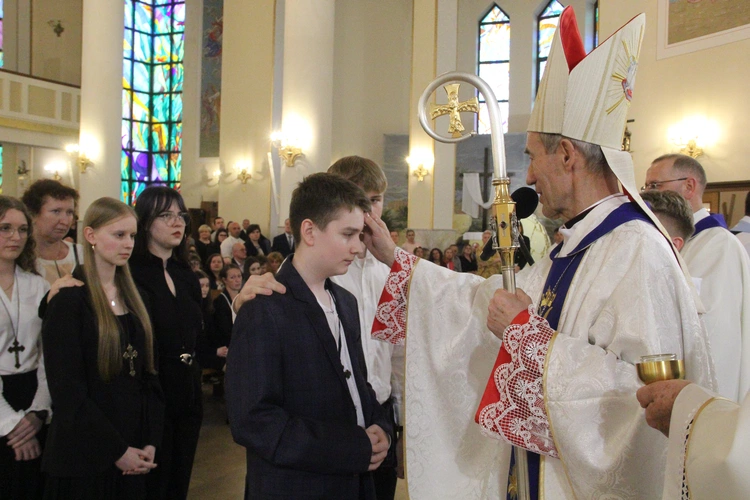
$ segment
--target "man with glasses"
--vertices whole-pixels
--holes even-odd
[[[647,172],[643,190],[674,191],[683,196],[691,207],[695,229],[693,236],[686,241],[681,253],[696,284],[706,311],[703,318],[710,338],[718,382],[718,393],[738,403],[750,387],[750,259],[739,241],[727,229],[723,217],[717,214],[710,214],[703,205],[703,195],[707,181],[705,171],[699,162],[692,157],[680,154],[668,154],[655,158]]]

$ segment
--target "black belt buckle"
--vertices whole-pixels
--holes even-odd
[[[191,366],[193,362],[193,357],[191,354],[187,353],[183,353],[179,355],[180,362],[188,366]]]

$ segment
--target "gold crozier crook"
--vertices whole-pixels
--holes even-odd
[[[465,129],[462,123],[460,112],[470,112],[478,114],[479,110],[479,105],[477,97],[468,100],[460,103],[458,95],[460,84],[450,84],[443,87],[448,96],[448,103],[440,105],[432,103],[430,106],[430,117],[433,119],[448,114],[450,119],[448,132],[451,132],[453,138],[461,138]]]

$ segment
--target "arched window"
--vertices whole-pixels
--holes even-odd
[[[123,201],[132,205],[140,193],[150,184],[160,184],[179,189],[181,176],[182,104],[184,42],[185,0],[125,0],[125,21],[123,55],[122,145],[121,168],[121,197]]]
[[[556,0],[551,0],[546,6],[538,17],[537,42],[537,48],[536,87],[537,89],[542,77],[550,50],[554,34],[564,7]]]
[[[503,121],[503,131],[507,133],[508,127],[509,95],[509,76],[510,20],[508,15],[495,3],[482,18],[479,23],[478,72],[480,77],[488,83],[492,89],[499,104]],[[477,130],[479,134],[490,134],[489,115],[484,97],[480,95],[480,111],[478,117]]]

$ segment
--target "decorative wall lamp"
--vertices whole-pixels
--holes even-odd
[[[26,164],[26,160],[20,160],[20,162],[18,166],[17,167],[17,174],[19,177],[23,177],[29,174],[29,170]]]
[[[75,163],[79,168],[81,174],[85,173],[87,168],[91,167],[93,163],[88,157],[85,151],[77,144],[70,144],[65,147],[66,152],[71,155]]]
[[[434,158],[431,152],[424,150],[417,151],[413,151],[410,156],[406,158],[406,162],[407,162],[413,175],[417,178],[418,182],[423,182],[425,177],[430,174],[434,164]]]
[[[61,20],[54,20],[54,19],[48,21],[48,25],[52,28],[53,32],[58,36],[56,37],[61,37],[61,35],[65,30],[61,23]]]
[[[234,167],[234,171],[236,176],[236,180],[239,180],[244,186],[253,177],[251,173],[252,168],[249,161],[238,161]]]
[[[279,156],[286,166],[291,167],[293,166],[297,158],[304,155],[303,151],[303,145],[304,141],[299,134],[290,133],[285,131],[286,132],[274,132],[271,136],[271,145],[276,148],[277,148]]]
[[[52,178],[57,181],[60,181],[62,178],[59,172],[67,167],[60,162],[53,162],[44,166],[44,170],[49,173],[52,174]]]
[[[719,134],[717,124],[713,120],[709,120],[704,117],[698,116],[686,119],[670,127],[668,133],[669,142],[678,148],[680,153],[696,158],[704,154],[704,148],[714,144]]]

